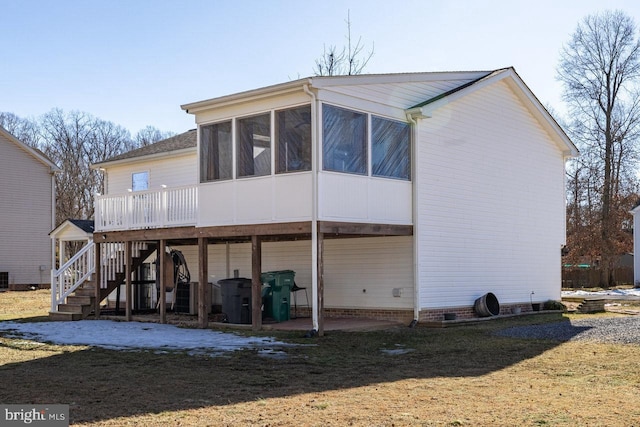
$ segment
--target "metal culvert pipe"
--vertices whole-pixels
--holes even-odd
[[[490,292],[475,300],[474,309],[477,314],[481,317],[486,317],[498,315],[500,312],[500,306],[497,297],[492,293]]]

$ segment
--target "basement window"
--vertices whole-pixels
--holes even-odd
[[[8,289],[9,285],[9,273],[7,272],[0,272],[0,289]]]

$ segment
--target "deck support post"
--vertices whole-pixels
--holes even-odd
[[[262,293],[261,272],[262,268],[261,263],[262,254],[261,247],[261,237],[253,234],[252,239],[252,300],[252,331],[259,331],[262,327]]]
[[[318,332],[319,337],[324,335],[324,318],[323,314],[324,300],[323,266],[324,235],[324,233],[318,232],[317,237],[317,288],[317,300]]]
[[[94,306],[94,315],[95,319],[99,319],[100,313],[100,298],[102,278],[102,264],[101,243],[97,242],[95,244],[95,283]]]
[[[126,241],[125,244],[125,309],[125,313],[126,321],[132,321],[132,283],[131,279],[132,271],[132,241]]]
[[[166,280],[165,280],[167,269],[166,257],[165,253],[166,249],[166,239],[160,239],[157,251],[157,261],[160,267],[159,270],[159,304],[160,324],[166,324]],[[176,291],[174,288],[174,292]]]
[[[198,280],[198,324],[200,328],[207,328],[208,324],[207,290],[208,286],[208,239],[199,236],[198,241],[198,257],[199,261]]]

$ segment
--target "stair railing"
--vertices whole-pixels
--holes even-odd
[[[95,243],[91,241],[57,270],[52,270],[51,291],[51,311],[57,311],[58,304],[64,304],[67,297],[86,281],[90,279],[95,270]],[[125,242],[101,243],[101,276],[99,285],[100,289],[107,289],[109,281],[116,280],[117,274],[125,272]],[[137,258],[148,246],[146,242],[132,242],[132,257]]]
[[[95,271],[95,245],[93,241],[89,241],[82,249],[58,269],[52,269],[51,288],[51,311],[57,311],[58,304],[64,303],[67,297],[79,287],[83,283],[90,278]]]

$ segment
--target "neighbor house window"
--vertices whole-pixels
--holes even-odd
[[[401,122],[385,119],[380,117],[372,116],[371,123],[372,130],[371,134],[372,158],[372,175],[375,176],[396,178],[406,180],[410,180],[410,128],[408,124]]]
[[[367,114],[336,107],[324,104],[322,112],[323,118],[323,170],[362,174],[367,174]]]
[[[237,121],[237,138],[236,142],[237,158],[237,177],[263,176],[271,174],[271,113],[239,119]]]
[[[200,182],[205,182],[232,179],[232,152],[231,121],[201,126],[200,143]]]
[[[143,172],[132,173],[132,187],[131,187],[133,191],[141,191],[148,190],[149,186],[149,174],[148,170]]]
[[[0,272],[0,289],[8,289],[9,285],[9,273],[7,272]]]
[[[298,171],[307,171],[311,170],[311,106],[305,106],[276,112],[275,122],[276,132],[275,136],[276,144],[276,173],[282,173]]]

